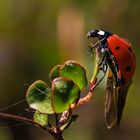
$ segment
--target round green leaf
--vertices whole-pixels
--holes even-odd
[[[75,84],[74,83],[72,80],[61,77],[60,77],[53,80],[52,85],[53,97],[52,95],[53,101],[53,108],[56,113],[60,113],[64,112],[64,111],[69,109],[71,104],[78,99],[79,99],[80,94],[80,90],[78,86]]]
[[[56,65],[51,71],[49,75],[49,77],[51,81],[58,77],[60,77],[59,74],[59,72],[61,65]]]
[[[52,106],[51,96],[52,94],[51,90],[47,85],[46,83],[40,80],[39,80],[35,82],[28,88],[26,96],[27,101],[30,107],[36,110],[37,110],[42,113],[50,114],[54,113]]]
[[[47,125],[48,123],[48,115],[47,114],[43,114],[37,111],[34,113],[33,119],[34,121],[35,122],[43,126]]]
[[[74,81],[74,83],[78,85],[80,89],[81,89],[87,85],[87,82],[86,71],[83,66],[82,66],[74,61],[68,61],[63,65],[61,66],[60,73],[61,76],[64,77],[68,78]]]

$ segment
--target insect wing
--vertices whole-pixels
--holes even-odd
[[[122,116],[122,115],[126,101],[127,94],[130,86],[131,86],[132,82],[132,79],[128,81],[123,83],[122,84],[119,90],[118,95],[118,102],[117,100],[118,104],[118,109],[117,122],[118,127],[119,126]]]
[[[118,111],[117,104],[118,88],[114,88],[113,86],[115,85],[113,85],[114,79],[113,74],[111,77],[110,75],[107,79],[107,86],[105,100],[105,111],[104,109],[105,113],[104,111],[105,115],[104,113],[105,117],[105,121],[108,129],[112,128],[117,122],[117,117]],[[109,70],[109,73],[111,73],[111,70]]]
[[[127,94],[130,86],[131,86],[132,82],[132,79],[126,82],[122,81],[121,85],[118,87],[114,87],[114,78],[112,74],[111,70],[109,70],[109,74],[107,80],[107,86],[105,100],[105,121],[108,129],[112,128],[114,126],[119,126],[122,116],[124,108],[126,101]]]

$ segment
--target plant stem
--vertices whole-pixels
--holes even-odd
[[[61,134],[57,135],[59,134],[53,136],[54,138],[54,140],[64,140],[64,137],[63,139],[62,134],[60,135]]]
[[[58,114],[55,113],[54,115],[55,115],[56,126],[54,130],[53,131],[54,133],[53,134],[54,140],[64,140],[63,136],[62,135],[62,130],[61,132],[59,124],[60,122],[59,121]]]
[[[30,124],[40,127],[40,125],[39,125],[32,120],[28,118],[24,117],[11,114],[5,113],[0,112],[0,118],[9,119],[10,119],[22,122],[26,123],[32,125]]]
[[[24,117],[11,114],[5,113],[0,112],[0,118],[9,119],[14,120],[25,123],[30,125],[34,125],[35,126],[43,129],[46,130],[53,136],[54,140],[64,140],[64,138],[63,138],[61,130],[59,128],[49,129],[45,128],[47,127],[42,126],[39,124],[35,122],[31,119]]]
[[[58,127],[59,123],[58,114],[54,113],[56,114],[54,114],[55,116],[56,128]]]
[[[62,135],[62,131],[60,129],[56,129],[54,132],[56,132],[51,134],[53,136],[54,140],[64,140],[64,139]]]
[[[5,113],[0,112],[0,118],[9,119],[14,120],[25,123],[31,125],[35,125],[33,126],[39,127],[45,130],[46,130],[46,128],[35,122],[31,119],[24,117],[11,114]]]

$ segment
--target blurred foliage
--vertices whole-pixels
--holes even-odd
[[[94,102],[84,106],[77,110],[80,115],[79,119],[72,129],[66,132],[65,136],[67,140],[73,140],[77,139],[84,140],[103,140],[119,140],[139,140],[140,136],[139,132],[140,128],[140,113],[139,108],[140,104],[139,100],[140,96],[139,92],[140,88],[139,84],[140,80],[140,73],[139,75],[140,67],[140,50],[139,48],[140,20],[139,16],[140,10],[139,6],[140,2],[139,0],[131,1],[133,0],[92,0],[94,1],[88,0],[87,1],[81,0],[34,0],[1,0],[0,3],[0,76],[0,107],[2,108],[14,102],[25,98],[25,92],[28,86],[27,85],[38,79],[48,82],[48,73],[53,66],[69,59],[77,60],[85,66],[89,74],[89,77],[93,66],[93,59],[86,55],[88,43],[85,36],[88,31],[94,28],[98,28],[110,31],[128,39],[132,44],[136,52],[137,64],[136,72],[133,80],[133,84],[130,89],[120,129],[108,131],[105,127],[103,111],[103,107],[105,88],[105,80],[97,89],[94,98]],[[24,126],[15,127],[4,129],[0,128],[0,140],[44,140],[51,137],[43,131],[26,125]],[[24,111],[24,108],[28,105],[25,103],[5,111],[17,114],[23,114],[28,115],[29,113]],[[6,125],[10,122],[1,120],[1,125]]]

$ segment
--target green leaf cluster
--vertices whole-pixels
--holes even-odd
[[[86,71],[85,70],[81,65],[74,61],[68,61],[61,65],[56,65],[51,71],[49,75],[49,77],[51,82],[51,86],[47,86],[49,85],[43,81],[39,80],[36,81],[28,88],[26,96],[27,101],[30,107],[37,111],[35,112],[34,117],[34,121],[40,124],[40,125],[44,125],[47,124],[47,120],[48,120],[47,114],[55,114],[62,113],[65,111],[70,109],[71,104],[78,102],[80,95],[81,90],[87,85]]]

